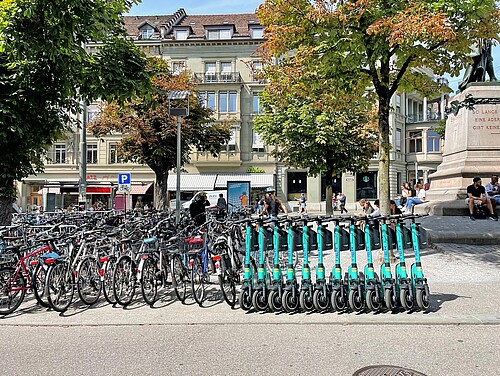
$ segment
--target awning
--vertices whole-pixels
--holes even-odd
[[[132,185],[131,188],[130,194],[135,195],[145,195],[148,190],[151,186],[153,184],[149,183],[151,184],[141,185]]]
[[[228,181],[250,181],[251,188],[260,188],[272,186],[274,185],[274,174],[254,173],[248,173],[246,174],[218,174],[215,184],[215,189],[226,189]]]
[[[217,176],[216,174],[181,174],[181,191],[213,190]],[[176,181],[177,177],[175,173],[168,175],[167,187],[169,191],[176,191]]]
[[[108,187],[87,186],[86,189],[86,194],[110,194],[111,190],[111,189],[108,185]]]
[[[60,194],[60,188],[58,187],[45,187],[41,189],[36,193],[39,194],[50,194],[48,193]]]

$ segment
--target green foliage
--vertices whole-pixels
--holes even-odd
[[[251,166],[247,168],[246,172],[249,173],[265,173],[265,170],[264,169]]]
[[[389,119],[391,98],[398,91],[418,92],[423,95],[430,96],[441,88],[433,81],[433,74],[441,75],[448,73],[455,75],[470,62],[470,45],[481,37],[499,40],[500,30],[498,4],[493,0],[472,0],[465,2],[455,2],[415,0],[410,1],[352,0],[318,0],[313,2],[305,0],[267,0],[258,8],[258,14],[266,30],[267,39],[261,50],[262,57],[269,63],[264,69],[264,75],[271,83],[266,90],[275,106],[286,109],[287,97],[291,95],[310,99],[311,106],[318,108],[348,109],[351,103],[360,99],[371,100],[378,106],[379,170],[379,187],[382,213],[389,213],[389,150]],[[277,55],[279,59],[277,65],[273,59]],[[294,125],[300,130],[300,121]],[[301,121],[308,118],[295,116]],[[299,162],[290,159],[291,165]]]
[[[76,123],[75,115],[81,112],[81,100],[90,101],[99,97],[122,100],[143,91],[149,82],[149,77],[144,71],[145,58],[131,42],[125,40],[120,15],[128,10],[135,1],[123,0],[94,0],[90,2],[75,0],[15,0],[2,2],[0,9],[0,199],[15,199],[14,182],[42,170],[44,156],[48,147],[62,135],[64,131]],[[100,53],[94,56],[87,53],[85,46],[86,41],[99,41],[103,47]]]
[[[181,133],[182,149],[182,164],[188,163],[192,146],[204,150],[215,156],[219,154],[221,145],[228,141],[231,136],[227,125],[213,122],[211,110],[203,107],[199,100],[196,88],[189,80],[188,74],[180,75],[172,75],[164,61],[160,59],[149,59],[148,66],[151,77],[150,91],[138,99],[121,104],[111,102],[105,106],[99,118],[89,125],[89,130],[99,137],[113,133],[119,133],[124,136],[118,146],[119,152],[124,160],[148,165],[158,176],[168,174],[168,171],[176,167],[177,141],[177,121],[175,117],[169,115],[169,102],[167,96],[170,91],[179,90],[190,90],[189,116],[182,119]],[[176,101],[170,104],[174,107],[188,107],[187,101]]]

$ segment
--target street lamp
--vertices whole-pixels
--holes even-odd
[[[86,188],[87,184],[86,180],[87,162],[87,156],[86,151],[87,147],[86,142],[86,136],[87,114],[87,106],[85,100],[83,103],[81,134],[80,135],[80,154],[79,177],[79,196],[78,203],[80,209],[83,205],[83,210],[87,209],[86,208]]]
[[[169,104],[169,115],[177,117],[177,143],[176,180],[176,223],[179,224],[180,220],[180,185],[181,177],[180,179],[181,165],[181,122],[183,116],[189,116],[189,99],[190,91],[185,90],[183,91],[173,91],[169,93],[167,97]],[[182,100],[186,99],[186,96],[188,100],[187,104],[187,108],[185,107],[171,108],[171,100]]]

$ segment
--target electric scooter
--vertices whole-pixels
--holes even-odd
[[[295,312],[299,306],[299,286],[297,281],[294,261],[293,256],[297,249],[299,244],[298,233],[296,229],[296,225],[289,217],[286,222],[287,226],[287,239],[288,257],[285,284],[282,297],[282,306],[284,311],[288,313]]]
[[[398,305],[396,294],[395,280],[392,274],[390,262],[390,250],[395,248],[394,236],[395,237],[394,233],[388,222],[388,217],[379,217],[382,250],[383,250],[384,261],[380,268],[380,275],[382,287],[381,291],[383,295],[386,310],[393,311]]]
[[[347,306],[347,289],[343,277],[341,262],[341,251],[349,250],[349,235],[347,231],[340,226],[340,218],[333,218],[334,226],[334,243],[335,262],[330,275],[330,281],[329,281],[331,293],[331,297],[330,299],[332,311],[344,311]]]
[[[367,257],[367,264],[364,269],[364,287],[366,310],[378,312],[382,307],[381,290],[381,282],[379,277],[374,270],[372,251],[381,247],[380,240],[380,235],[378,231],[377,220],[372,218],[365,217],[365,224],[364,228],[365,238],[365,246]]]
[[[399,302],[402,308],[407,311],[412,310],[414,303],[414,299],[411,281],[411,279],[408,275],[406,266],[404,249],[410,246],[411,248],[411,236],[409,236],[409,231],[404,225],[404,220],[399,215],[396,219],[396,231],[397,247],[399,254],[399,262],[396,266],[395,271],[395,275],[396,293],[399,298]]]
[[[312,229],[308,227],[308,218],[301,218],[302,224],[302,233],[303,255],[302,277],[299,298],[299,302],[302,309],[307,312],[312,311],[314,307],[313,302],[313,298],[314,288],[311,277],[311,272],[309,264],[309,254],[313,247],[312,246],[314,240],[313,235],[315,237],[317,236]]]
[[[347,281],[348,299],[349,306],[353,312],[358,312],[363,309],[364,301],[364,277],[363,273],[358,271],[356,251],[365,248],[364,239],[364,234],[360,229],[356,227],[355,222],[361,218],[356,217],[349,217],[350,224],[349,227],[349,247],[351,255],[351,263],[346,274],[345,279]]]
[[[325,273],[325,269],[323,261],[323,252],[333,248],[332,233],[324,224],[330,219],[319,217],[317,220],[317,232],[318,254],[318,264],[316,268],[316,279],[314,287],[313,300],[314,308],[319,312],[324,312],[330,307],[330,298],[331,294],[330,287],[326,280]]]
[[[268,306],[272,312],[279,312],[283,309],[282,299],[284,284],[282,272],[279,257],[279,253],[283,247],[287,247],[287,242],[282,240],[286,238],[286,233],[281,229],[279,219],[274,219],[273,238],[273,259],[272,278],[269,289],[268,300]]]
[[[421,261],[420,252],[420,248],[427,245],[427,242],[420,229],[420,224],[414,221],[420,216],[414,215],[406,219],[411,219],[411,230],[412,240],[415,262],[411,266],[412,286],[418,308],[424,312],[428,310],[430,306],[430,292],[427,280],[424,276]]]
[[[250,310],[252,306],[252,299],[254,288],[254,272],[251,261],[251,254],[255,243],[254,238],[256,234],[250,219],[246,219],[246,224],[245,249],[244,271],[242,284],[240,293],[239,298],[239,304],[242,309],[246,311]]]
[[[262,218],[257,221],[258,227],[259,253],[257,269],[257,279],[252,296],[252,304],[255,310],[260,311],[265,311],[268,306],[268,277],[266,269],[265,257],[268,244],[273,244],[267,240],[271,235],[269,229],[265,227]]]

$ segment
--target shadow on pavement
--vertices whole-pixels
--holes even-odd
[[[467,299],[471,299],[471,297],[467,296],[461,296],[453,294],[439,293],[432,293],[430,297],[430,302],[431,304],[428,313],[431,313],[436,312],[440,310],[443,303],[448,302],[450,302],[460,298]]]

